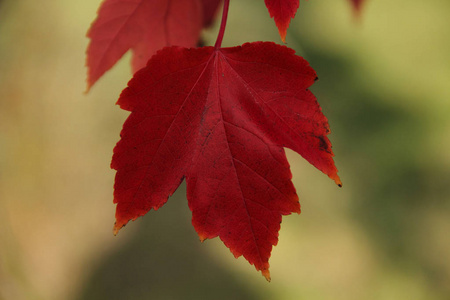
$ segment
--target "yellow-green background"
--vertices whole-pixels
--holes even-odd
[[[162,209],[128,225],[117,237],[113,237],[114,207],[112,203],[113,172],[109,167],[112,151],[127,113],[115,106],[115,101],[131,76],[127,56],[85,96],[85,34],[101,0],[56,1],[52,0],[0,0],[0,299],[36,299],[49,300],[70,299],[357,299],[450,299],[450,18],[450,0],[367,0],[361,19],[355,22],[347,0],[320,0],[301,1],[301,7],[288,32],[287,43],[308,60],[318,73],[320,80],[312,87],[330,121],[337,168],[345,186],[341,189],[294,153],[288,152],[303,213],[283,218],[280,240],[271,257],[272,282],[268,283],[242,258],[236,260],[218,239],[200,243],[191,225],[184,184]],[[280,40],[262,0],[232,0],[229,22],[224,42],[228,46],[256,40]],[[206,33],[206,44],[212,44],[217,31],[213,29]]]

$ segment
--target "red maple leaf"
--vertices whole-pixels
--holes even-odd
[[[282,41],[285,42],[285,39],[290,22],[292,18],[294,18],[297,11],[299,7],[299,0],[265,0],[265,3],[269,11],[270,15],[274,20],[279,31]]]
[[[130,49],[133,51],[132,66],[134,72],[145,66],[149,58],[158,50],[165,46],[174,45],[189,47],[195,46],[198,41],[203,24],[203,5],[207,6],[206,2],[198,0],[180,0],[176,1],[166,0],[104,0],[98,12],[98,17],[92,25],[87,35],[91,40],[87,50],[88,81],[88,89]],[[211,13],[214,7],[208,9],[211,18]]]
[[[231,48],[208,47],[193,49],[177,47],[165,48],[152,57],[145,68],[137,72],[117,101],[120,107],[131,112],[123,127],[120,140],[115,148],[111,167],[117,170],[114,195],[116,214],[115,233],[129,221],[161,207],[185,178],[187,183],[187,199],[193,215],[192,222],[201,240],[219,237],[237,258],[242,255],[269,279],[269,259],[273,245],[277,244],[282,216],[293,212],[300,213],[300,207],[283,147],[291,148],[340,185],[340,181],[334,164],[330,141],[326,138],[329,131],[328,122],[314,96],[308,89],[316,79],[316,73],[303,58],[296,56],[294,50],[268,42],[254,42]]]

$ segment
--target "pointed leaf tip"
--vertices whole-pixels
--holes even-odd
[[[340,178],[336,173],[335,175],[330,177],[330,178],[334,180],[336,184],[340,187],[342,187],[342,182]]]
[[[291,21],[294,17],[299,7],[299,0],[265,0],[265,4],[269,11],[270,15],[274,20],[278,29],[281,38],[284,44],[286,42],[286,38],[287,30]]]
[[[201,234],[197,234],[199,235],[200,242],[203,243],[206,239],[207,241],[207,236]]]
[[[267,269],[263,270],[261,270],[262,275],[265,277],[268,282],[272,282],[271,281],[270,271]]]
[[[121,228],[122,227],[118,227],[116,224],[118,223],[115,223],[113,229],[113,233],[115,237],[119,232]]]

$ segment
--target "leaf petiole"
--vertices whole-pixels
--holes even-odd
[[[221,24],[219,32],[215,45],[215,49],[219,49],[221,46],[223,38],[225,31],[228,13],[229,8],[229,4],[230,0],[224,0],[224,4],[222,17]]]

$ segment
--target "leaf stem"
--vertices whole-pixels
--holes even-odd
[[[219,49],[221,46],[224,34],[227,21],[229,6],[229,4],[230,0],[224,0],[224,4],[222,17],[221,24],[219,32],[215,45],[215,49]]]

